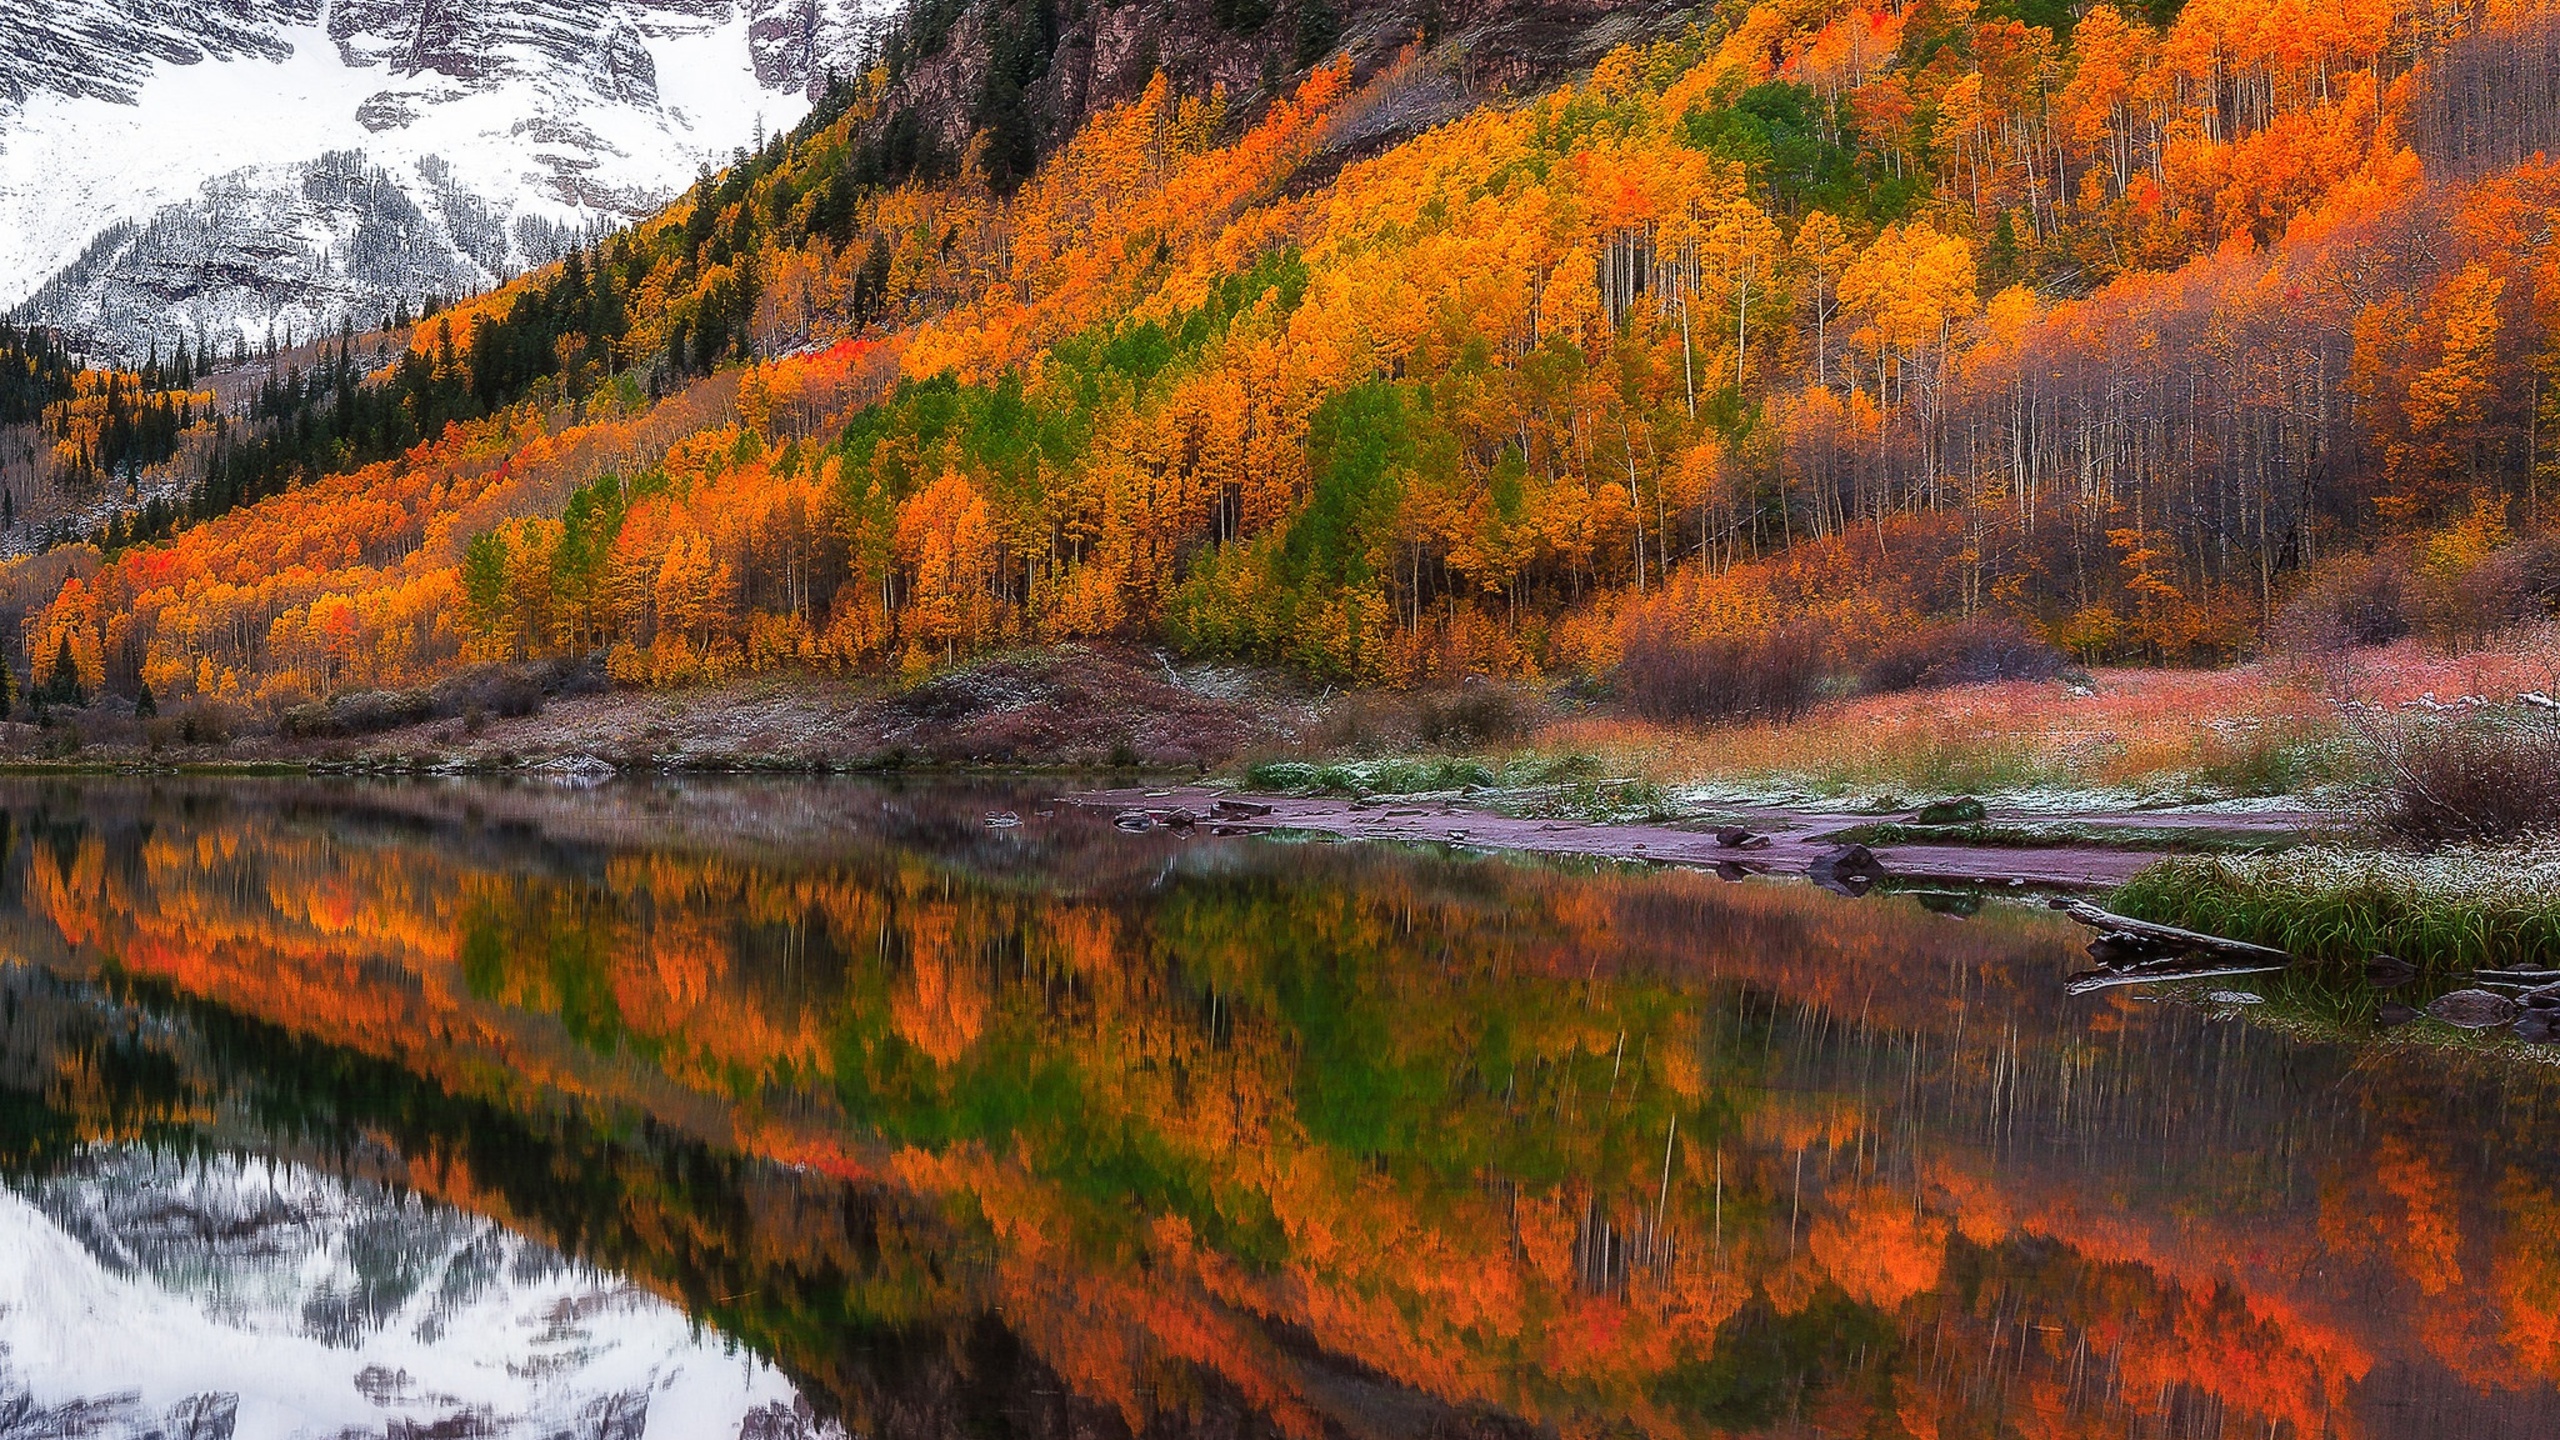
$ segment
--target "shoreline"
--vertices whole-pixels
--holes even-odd
[[[2283,847],[2317,835],[2331,818],[2305,806],[2236,813],[2190,808],[2068,811],[1992,806],[1975,826],[1923,826],[1906,814],[1724,802],[1693,818],[1605,819],[1510,814],[1443,794],[1340,796],[1257,791],[1206,780],[1199,768],[978,762],[906,758],[888,761],[786,756],[689,755],[605,760],[588,753],[527,759],[429,753],[336,758],[270,756],[164,762],[125,756],[45,761],[0,758],[0,778],[508,779],[578,789],[658,778],[854,778],[940,780],[1085,780],[1058,793],[1057,802],[1114,814],[1155,816],[1145,827],[1233,835],[1305,831],[1350,840],[1451,845],[1552,856],[1663,863],[1715,870],[1729,878],[1786,874],[1861,892],[1871,884],[1910,881],[2020,890],[2108,891],[2162,860],[2204,852],[2203,845],[2176,843],[2176,831]],[[2033,831],[2060,825],[2076,833],[2041,842]],[[1728,843],[1718,832],[1738,827],[1750,834],[1746,844]]]
[[[1059,797],[1064,803],[1150,818],[1145,828],[1205,829],[1216,835],[1314,831],[1347,840],[1400,841],[1709,868],[1734,879],[1754,874],[1791,874],[1855,891],[1874,883],[1909,880],[1976,886],[2081,891],[2113,889],[2159,861],[2195,851],[2171,846],[2126,846],[2083,840],[2042,845],[1965,843],[1935,839],[1863,844],[1852,833],[1888,818],[1871,814],[1750,806],[1720,806],[1715,820],[1627,821],[1512,816],[1443,799],[1385,795],[1359,799],[1262,793],[1190,784],[1077,791]],[[2321,823],[2316,812],[2304,810],[2212,817],[2217,829],[2243,829],[2264,835],[2269,846],[2292,843]],[[2156,831],[2177,812],[2103,812],[2070,819],[2093,830]],[[1739,826],[1755,838],[1747,845],[1728,844],[1717,832]],[[1993,823],[2029,817],[1994,810]]]

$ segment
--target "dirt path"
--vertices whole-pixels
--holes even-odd
[[[1445,802],[1399,803],[1393,796],[1358,800],[1313,796],[1247,795],[1199,786],[1097,790],[1066,795],[1066,802],[1116,811],[1190,812],[1218,833],[1254,833],[1271,830],[1315,831],[1348,838],[1450,843],[1540,853],[1648,860],[1719,868],[1727,872],[1806,874],[1840,847],[1839,832],[1890,817],[1736,806],[1720,812],[1769,840],[1765,848],[1741,849],[1720,844],[1715,826],[1701,823],[1610,823],[1509,817]],[[2023,846],[1899,842],[1872,849],[1890,878],[2081,889],[2114,887],[2174,850],[2082,844]],[[2319,828],[2324,817],[2301,809],[2245,812],[2118,812],[2070,817],[2073,824],[2104,830],[2208,829],[2263,834],[2272,842]],[[1261,815],[1219,814],[1221,800],[1269,808]],[[2057,819],[1992,811],[1991,822]]]

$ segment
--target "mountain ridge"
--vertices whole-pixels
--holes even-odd
[[[884,16],[876,0],[261,0],[151,8],[125,0],[68,0],[63,7],[0,18],[0,236],[0,303],[74,335],[103,356],[134,362],[155,344],[257,343],[272,326],[294,336],[377,322],[395,306],[481,291],[608,228],[650,215],[697,175],[803,116],[831,71],[852,70]]]

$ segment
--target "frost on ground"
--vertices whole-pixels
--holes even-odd
[[[2362,895],[2399,900],[2560,911],[2560,854],[2546,848],[2452,847],[2431,853],[2307,846],[2273,854],[2221,856],[2180,861],[2196,878],[2237,890],[2317,896]]]
[[[675,1306],[486,1221],[381,1188],[267,1160],[168,1155],[133,1146],[88,1151],[62,1172],[0,1192],[0,1433],[135,1440],[148,1435],[327,1436],[394,1433],[613,1437],[830,1436],[775,1369],[696,1326]]]
[[[2137,877],[2116,898],[2116,907],[2136,916],[2275,947],[2312,960],[2360,962],[2380,952],[2432,969],[2560,965],[2560,856],[2547,845],[2449,847],[2429,853],[2314,845],[2274,853],[2171,857]]]

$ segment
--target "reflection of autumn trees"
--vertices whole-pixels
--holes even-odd
[[[2043,916],[1995,908],[1973,921],[1701,876],[1266,846],[1230,849],[1130,839],[1067,815],[1000,846],[972,826],[941,845],[858,842],[823,851],[610,847],[253,809],[213,799],[146,827],[111,800],[67,808],[60,792],[14,800],[6,884],[23,907],[12,944],[63,978],[114,976],[499,1116],[636,1115],[653,1140],[594,1182],[627,1260],[723,1251],[723,1225],[761,1226],[760,1198],[729,1209],[663,1195],[644,1155],[661,1142],[901,1196],[940,1228],[898,1242],[975,1257],[935,1282],[875,1277],[858,1310],[938,1325],[982,1304],[1079,1398],[1136,1426],[1202,1384],[1298,1433],[1343,1421],[1334,1365],[1356,1365],[1432,1402],[1578,1428],[1615,1417],[1663,1434],[1804,1419],[1839,1430],[2115,1435],[2209,1414],[2354,1434],[2374,1394],[2418,1371],[2481,1387],[2552,1379],[2551,1175],[2535,1163],[2444,1140],[2462,1088],[2385,1072],[2349,1084],[2329,1059],[2181,1011],[2063,1005],[2051,987],[2066,941]],[[835,1344],[820,1274],[868,1275],[822,1233],[802,1237],[801,1285],[746,1331],[806,1372]],[[417,1184],[541,1228],[557,1224],[454,1134],[402,1143]]]

